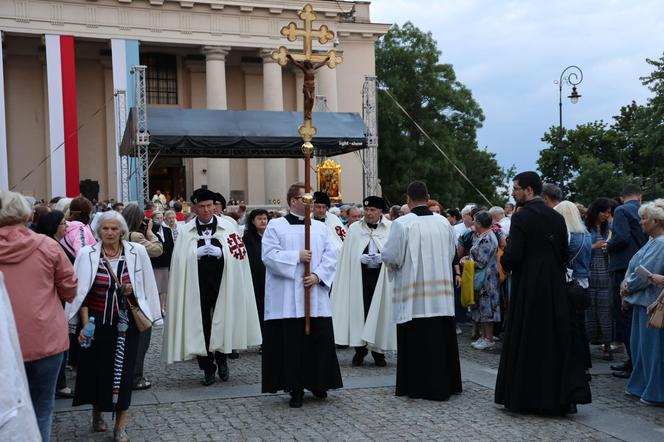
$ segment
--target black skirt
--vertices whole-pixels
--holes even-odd
[[[138,332],[130,313],[129,320],[129,326],[126,334],[124,360],[118,402],[114,410],[112,403],[112,396],[114,372],[114,362],[117,337],[117,325],[96,325],[94,339],[90,348],[81,348],[79,354],[75,391],[73,406],[88,404],[95,406],[99,411],[107,412],[127,410],[131,403],[131,398],[135,363],[137,355]]]
[[[418,318],[402,324],[397,324],[397,364],[396,395],[425,399],[443,401],[448,399],[450,395],[460,393],[462,389],[461,374],[455,323],[453,317],[433,317],[431,318]]]
[[[305,318],[273,320],[264,321],[262,364],[262,393],[275,393],[281,390],[288,392],[307,389],[311,391],[325,391],[342,387],[342,380],[335,348],[332,321],[330,317],[310,318],[310,336],[305,336]]]

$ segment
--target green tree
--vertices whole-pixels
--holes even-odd
[[[610,125],[601,121],[579,125],[573,129],[565,130],[561,133],[559,128],[552,126],[542,139],[546,146],[540,153],[538,165],[543,177],[547,181],[558,183],[562,175],[564,192],[572,199],[587,203],[589,199],[601,196],[614,196],[620,193],[620,189],[625,182],[635,182],[643,186],[645,199],[660,197],[662,185],[664,181],[664,55],[657,60],[645,59],[655,69],[651,74],[641,78],[642,82],[653,94],[643,106],[633,102],[620,108],[619,114],[613,117],[614,122]],[[561,171],[559,164],[559,148],[561,135],[564,152]]]
[[[398,107],[395,100],[399,102],[408,113],[435,141],[484,194],[493,202],[500,203],[504,200],[497,189],[506,175],[495,159],[495,155],[478,147],[476,133],[484,118],[481,108],[473,98],[470,90],[457,80],[452,65],[438,62],[441,54],[431,33],[424,33],[408,21],[402,27],[394,26],[376,45],[376,69],[378,79],[387,90],[381,90],[378,97],[379,157],[379,174],[384,195],[391,203],[404,202],[406,185],[416,178],[426,182],[433,198],[448,206],[457,206],[468,200],[480,201],[481,197],[463,179],[451,165],[422,134],[413,122]]]

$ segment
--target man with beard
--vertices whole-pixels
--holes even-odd
[[[391,290],[393,285],[389,282],[386,269],[382,264],[381,253],[388,236],[391,223],[382,213],[387,209],[384,199],[376,196],[369,196],[363,202],[365,217],[350,226],[342,251],[330,298],[332,309],[336,345],[355,346],[355,355],[352,361],[352,366],[360,366],[368,353],[367,344],[371,347],[375,365],[381,367],[386,365],[384,350],[396,350],[396,329],[391,317]]]
[[[325,225],[315,220],[311,220],[311,241],[310,250],[304,249],[304,184],[296,183],[287,190],[287,201],[290,211],[285,217],[274,219],[269,222],[262,239],[262,257],[266,270],[265,288],[264,335],[262,366],[262,393],[275,393],[280,390],[291,393],[290,407],[299,408],[303,403],[304,389],[308,389],[319,399],[327,398],[327,389],[342,388],[342,381],[334,344],[334,337],[329,297],[329,290],[334,278],[337,262],[337,254],[330,235]],[[305,287],[310,287],[310,335],[305,335]],[[310,262],[311,274],[304,276],[304,262]]]
[[[512,271],[511,293],[494,401],[512,411],[552,414],[576,413],[576,404],[590,403],[590,389],[584,373],[583,357],[576,355],[572,317],[572,308],[569,304],[565,276],[568,251],[567,229],[564,218],[554,210],[547,206],[541,197],[542,185],[540,177],[534,172],[522,172],[514,178],[512,195],[520,209],[511,217],[510,238],[501,260],[504,271]]]
[[[163,357],[166,363],[188,360],[197,357],[199,368],[204,371],[203,386],[214,384],[216,369],[222,381],[227,381],[229,377],[226,355],[234,349],[244,349],[261,343],[261,336],[246,248],[234,226],[214,215],[214,193],[206,189],[197,189],[191,198],[196,218],[181,227],[173,250],[168,290],[167,319],[165,323]]]

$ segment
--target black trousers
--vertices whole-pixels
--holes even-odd
[[[217,300],[223,272],[223,263],[215,259],[206,257],[199,260],[199,277],[200,299],[202,323],[206,348],[209,348],[213,314]],[[207,373],[214,372],[216,368],[215,362],[220,365],[226,362],[226,355],[219,352],[212,353],[208,352],[207,356],[197,356],[197,361],[200,369]]]
[[[381,268],[370,268],[363,264],[362,267],[362,280],[363,296],[364,316],[365,322],[368,315],[373,297],[380,273]],[[361,347],[355,347],[356,353],[366,355],[368,352],[365,345]],[[383,359],[385,358],[384,354],[378,352],[372,351],[372,356],[376,359]]]

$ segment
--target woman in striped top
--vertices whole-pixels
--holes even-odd
[[[97,234],[101,240],[98,244],[81,248],[75,263],[75,271],[79,278],[77,298],[65,308],[70,319],[78,312],[84,326],[92,316],[95,320],[95,329],[91,348],[81,349],[73,405],[93,404],[92,425],[94,431],[107,431],[101,412],[116,412],[114,441],[128,441],[125,425],[130,404],[139,333],[129,309],[130,305],[138,305],[148,318],[154,322],[161,320],[158,294],[149,258],[145,247],[139,244],[122,240],[128,233],[127,225],[123,217],[115,211],[101,213],[97,228]],[[81,331],[79,342],[84,339]]]

